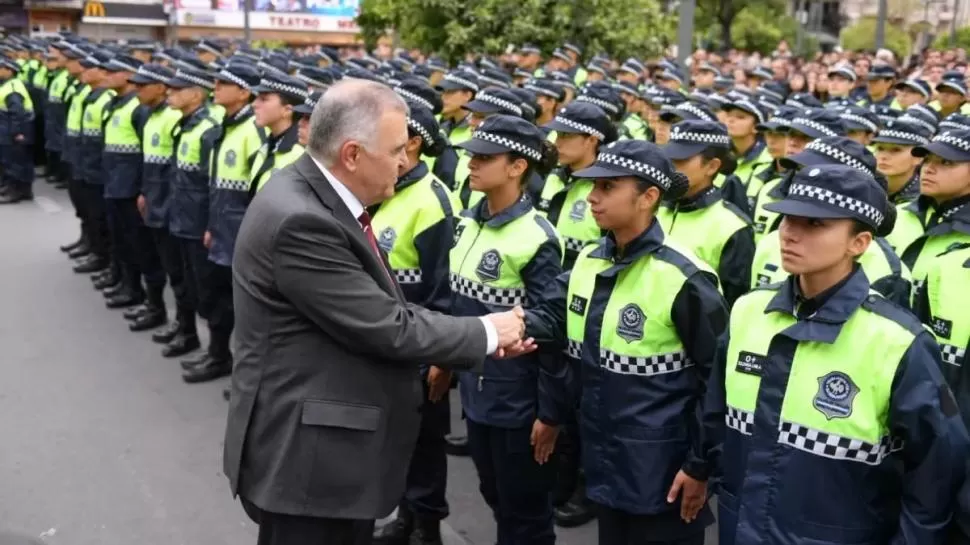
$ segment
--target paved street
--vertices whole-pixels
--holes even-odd
[[[221,394],[225,382],[189,386],[180,381],[178,361],[164,360],[148,334],[129,333],[120,312],[107,310],[86,276],[73,274],[58,246],[76,237],[76,222],[66,194],[37,181],[35,202],[0,208],[0,464],[0,528],[19,531],[57,545],[129,545],[133,544],[204,545],[255,543],[255,528],[230,496],[220,465],[226,406]],[[449,491],[453,510],[446,529],[448,544],[490,545],[495,541],[491,517],[480,499],[471,461],[451,458]],[[595,525],[559,533],[561,543],[566,545],[595,544]]]

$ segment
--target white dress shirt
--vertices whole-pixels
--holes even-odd
[[[311,157],[314,163],[322,173],[355,219],[358,219],[365,211],[365,207],[361,201],[323,165],[315,158]],[[498,334],[494,325],[484,317],[480,317],[486,331],[487,339],[487,349],[486,354],[491,356],[498,348]]]

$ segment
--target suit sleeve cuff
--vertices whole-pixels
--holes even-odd
[[[496,328],[489,320],[484,317],[479,317],[484,326],[486,333],[487,341],[486,356],[494,354],[498,348],[498,334]]]

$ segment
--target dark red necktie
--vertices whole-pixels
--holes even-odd
[[[371,225],[371,218],[365,210],[357,219],[361,225],[370,246],[381,266],[393,285],[394,279],[386,267]]]

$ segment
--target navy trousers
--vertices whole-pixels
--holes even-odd
[[[421,409],[422,414],[419,434],[407,475],[405,498],[405,507],[417,517],[432,520],[441,520],[449,515],[449,507],[446,498],[447,474],[447,460],[445,436],[450,430],[450,402],[447,394],[435,404],[427,399],[428,391],[426,382],[424,384],[425,399]]]

